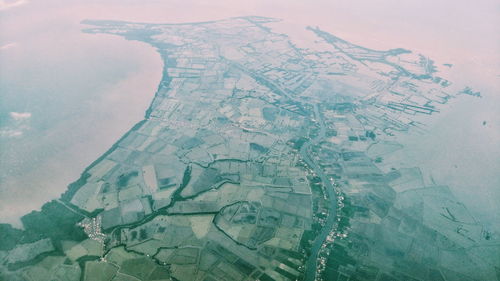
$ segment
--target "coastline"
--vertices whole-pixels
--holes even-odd
[[[130,129],[124,134],[105,152],[84,169],[80,176],[77,180],[73,182],[68,185],[66,190],[61,194],[60,198],[68,204],[72,197],[79,189],[79,188],[85,184],[88,177],[88,171],[97,164],[104,159],[110,154],[117,148],[119,143],[133,132],[139,129],[146,122],[150,115],[152,110],[153,105],[160,92],[160,88],[167,86],[170,82],[166,67],[163,63],[166,60],[163,58],[163,54],[156,49],[155,52],[160,54],[161,58],[162,68],[162,75],[161,79],[157,85],[157,89],[149,105],[144,114],[144,118],[138,122]],[[127,39],[127,41],[138,41],[144,43],[144,42],[137,40],[131,39]],[[167,85],[163,85],[164,81],[168,81]],[[86,20],[81,22],[84,24],[88,21]]]
[[[124,52],[120,51],[111,58],[115,60],[121,60],[120,64],[125,64],[129,69],[119,69],[117,73],[126,72],[130,73],[123,79],[115,80],[104,77],[95,77],[99,79],[90,83],[98,86],[105,83],[105,87],[99,88],[93,95],[98,95],[97,100],[90,100],[90,105],[84,104],[92,111],[84,112],[89,118],[76,119],[82,117],[78,115],[72,120],[62,120],[54,132],[39,138],[32,132],[28,132],[22,141],[27,140],[38,144],[34,148],[42,149],[48,146],[54,150],[55,155],[42,160],[40,164],[17,177],[9,175],[13,180],[2,183],[2,216],[0,224],[10,224],[17,228],[22,227],[21,218],[31,211],[40,211],[43,205],[62,196],[84,180],[86,171],[117,147],[115,144],[147,119],[147,111],[151,105],[162,76],[163,62],[155,48],[142,42],[130,44],[123,44],[124,38],[110,36],[88,35],[80,31],[79,36],[84,36],[91,41],[91,47],[96,42],[101,43],[104,49],[110,49],[114,46],[125,45]],[[83,50],[89,61],[98,60],[102,55],[98,53],[94,59],[95,53]],[[4,159],[2,165],[8,167],[10,163]],[[56,133],[68,130],[68,135]],[[87,71],[76,69],[76,74]],[[98,102],[103,102],[102,105],[94,106]],[[143,116],[137,121],[138,113]],[[90,47],[86,44],[82,48]],[[82,102],[77,99],[75,103]],[[100,48],[96,52],[102,52]],[[87,101],[90,97],[84,97]],[[56,139],[56,143],[50,142]],[[21,204],[19,200],[26,202]]]

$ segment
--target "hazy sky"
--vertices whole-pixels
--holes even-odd
[[[159,1],[97,0],[74,1],[62,0],[0,0],[0,86],[26,84],[25,88],[15,88],[28,94],[31,101],[25,108],[32,109],[38,104],[55,112],[63,101],[68,110],[38,118],[36,112],[18,122],[43,122],[53,135],[44,137],[46,143],[21,148],[24,152],[58,160],[51,163],[38,159],[40,167],[17,179],[16,185],[39,183],[34,189],[46,195],[32,196],[25,210],[12,211],[14,204],[6,205],[14,197],[28,196],[26,191],[12,195],[13,185],[0,187],[0,207],[1,212],[17,216],[64,191],[66,184],[76,179],[83,168],[104,151],[136,121],[140,119],[152,96],[160,75],[159,57],[152,48],[114,36],[82,34],[80,21],[84,19],[104,19],[164,23],[205,21],[237,16],[254,15],[281,18],[291,25],[304,26],[309,25],[316,26],[354,43],[375,49],[406,48],[429,56],[439,63],[450,63],[454,65],[451,80],[469,85],[483,92],[484,99],[466,99],[443,110],[441,117],[432,121],[434,133],[424,141],[411,144],[413,151],[428,148],[426,155],[437,155],[434,159],[419,159],[422,165],[442,170],[435,177],[444,181],[450,180],[459,186],[457,190],[461,199],[468,199],[476,213],[486,218],[493,210],[500,210],[494,198],[500,198],[500,179],[496,171],[500,170],[500,136],[500,1],[496,0],[362,0],[308,0],[255,0],[251,1],[219,0],[194,1],[190,0]],[[64,114],[82,113],[82,120],[97,120],[89,114],[101,114],[108,110],[107,123],[91,124],[96,127],[89,131],[88,125],[60,121]],[[121,94],[102,102],[101,107],[115,105],[115,110],[102,109],[88,101],[105,92]],[[132,99],[135,110],[120,102],[122,96],[134,95]],[[15,100],[14,94],[0,89],[0,100]],[[65,166],[64,175],[56,181],[50,172]],[[88,139],[75,143],[79,139],[78,130],[92,135]],[[23,108],[0,108],[0,111],[23,113]],[[457,162],[466,163],[453,170],[447,166]],[[88,107],[80,108],[77,102],[84,102]],[[487,120],[489,125],[482,127],[477,125]],[[59,124],[56,130],[50,130],[52,124]],[[109,127],[124,119],[110,131]],[[142,90],[149,93],[136,96]],[[110,132],[105,136],[98,136],[104,132]],[[125,108],[128,116],[122,115]]]

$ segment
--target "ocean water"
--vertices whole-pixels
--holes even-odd
[[[40,208],[43,203],[56,198],[66,189],[67,185],[77,179],[82,171],[136,123],[141,120],[154,95],[157,85],[161,78],[162,62],[153,47],[137,41],[127,41],[119,37],[92,35],[81,32],[80,18],[48,9],[46,14],[31,16],[41,3],[29,3],[14,9],[2,19],[0,41],[0,103],[0,222],[14,223],[19,227],[18,218],[32,210]],[[30,24],[23,23],[26,16],[33,18]],[[8,29],[4,26],[15,26],[20,23],[17,29]]]

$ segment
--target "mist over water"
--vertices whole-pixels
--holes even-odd
[[[55,18],[48,20],[46,14],[40,15],[34,12],[42,7],[37,3],[29,3],[8,11],[1,26],[14,26],[19,21],[19,28],[14,30],[1,30],[0,45],[14,44],[10,47],[0,50],[0,119],[0,222],[14,223],[19,226],[18,217],[42,206],[46,202],[56,198],[66,189],[68,184],[78,179],[82,171],[103,153],[136,123],[141,120],[154,95],[157,85],[161,78],[162,61],[153,48],[144,43],[127,41],[122,38],[110,36],[93,36],[81,32],[80,18],[65,14],[58,15],[57,10],[46,9]],[[22,22],[26,14],[33,14],[33,21],[30,25]],[[24,13],[9,17],[8,12],[25,8]]]
[[[426,119],[426,133],[400,137],[409,156],[401,161],[403,165],[422,167],[426,179],[449,186],[478,219],[498,230],[500,187],[500,146],[500,51],[500,5],[495,1],[401,1],[391,0],[369,1],[176,1],[70,1],[49,0],[28,2],[2,11],[0,42],[0,65],[0,129],[21,130],[21,136],[0,138],[0,221],[13,222],[22,215],[57,197],[94,160],[140,119],[152,98],[161,74],[161,59],[154,49],[143,44],[112,36],[83,34],[80,21],[84,19],[105,19],[162,23],[205,21],[237,16],[254,15],[282,18],[288,27],[317,26],[348,41],[373,49],[405,48],[431,57],[440,70],[448,71],[457,88],[468,85],[482,92],[482,99],[465,96],[451,101],[441,113]],[[11,112],[32,114],[17,121]],[[453,64],[453,68],[442,67],[443,62]]]

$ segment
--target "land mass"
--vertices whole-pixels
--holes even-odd
[[[160,53],[164,63],[163,76],[153,101],[142,120],[85,170],[60,198],[23,217],[23,230],[0,224],[0,280],[87,280],[91,281],[146,280],[457,280],[500,280],[498,235],[485,230],[455,198],[448,187],[433,185],[425,181],[418,167],[402,167],[389,155],[404,148],[394,137],[412,130],[426,131],[418,116],[437,114],[450,99],[464,93],[480,97],[480,93],[467,87],[461,91],[452,91],[451,82],[439,76],[433,60],[405,49],[378,51],[355,45],[318,28],[306,28],[318,38],[310,47],[300,47],[287,35],[273,31],[270,26],[279,20],[262,17],[238,17],[219,21],[179,24],[155,24],[112,21],[84,21],[90,27],[85,32],[117,35],[151,44]]]

